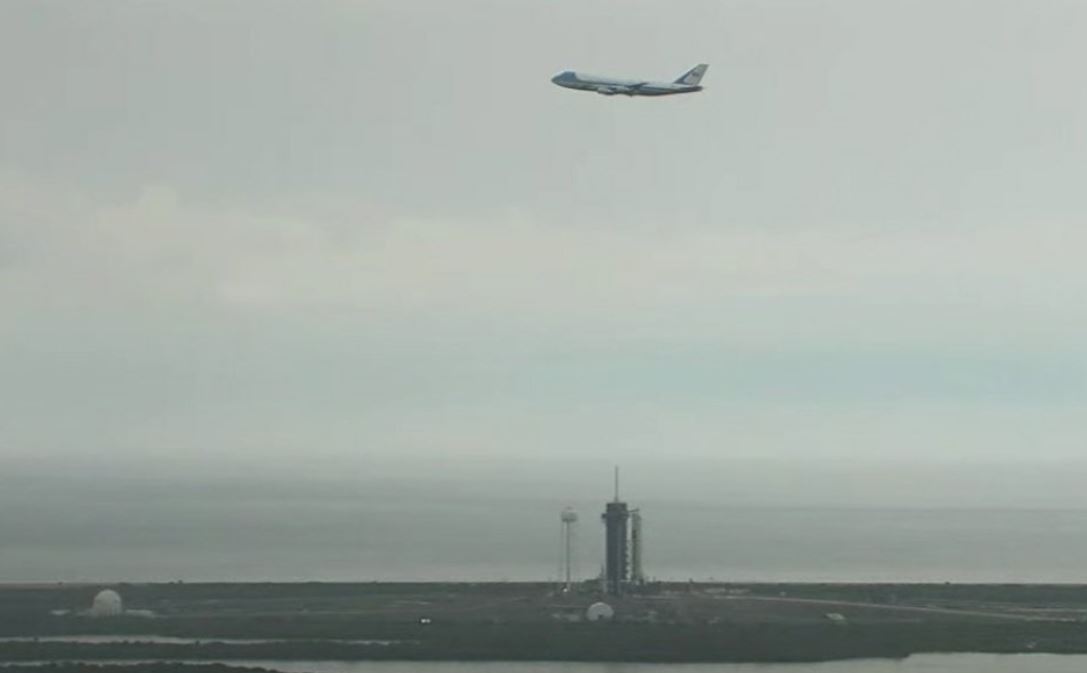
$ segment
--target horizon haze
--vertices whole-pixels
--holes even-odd
[[[612,465],[622,465],[627,497],[678,514],[688,508],[1086,511],[1087,381],[1087,195],[1081,174],[1087,150],[1086,4],[1067,0],[1030,4],[1009,0],[709,0],[612,2],[605,0],[320,1],[52,2],[9,0],[0,5],[0,76],[6,82],[0,141],[0,469],[0,537],[23,540],[20,549],[0,546],[0,564],[32,570],[71,525],[135,546],[171,521],[211,522],[208,512],[171,518],[212,492],[237,521],[260,521],[325,488],[395,508],[424,493],[438,512],[443,499],[528,504],[549,523],[563,505],[608,499]],[[568,95],[548,80],[563,67],[664,78],[702,61],[712,66],[705,92],[661,99]],[[114,529],[118,496],[167,492],[178,510],[150,508],[144,521]]]

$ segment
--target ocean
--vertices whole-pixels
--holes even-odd
[[[529,494],[475,494],[470,487],[403,490],[398,487],[349,489],[308,485],[303,489],[280,483],[212,487],[193,482],[167,486],[139,481],[40,483],[12,480],[0,492],[0,582],[236,581],[425,581],[534,581],[555,579],[559,573],[559,511],[569,503],[580,513],[575,536],[576,576],[590,579],[601,571],[603,530],[599,518],[604,500],[566,502]],[[888,582],[1087,582],[1087,510],[1060,509],[776,507],[712,504],[660,498],[637,503],[644,517],[645,566],[649,576],[666,580]]]

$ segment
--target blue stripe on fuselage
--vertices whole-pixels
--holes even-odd
[[[660,96],[701,91],[702,86],[677,86],[667,83],[649,83],[633,80],[622,80],[591,76],[580,75],[574,71],[564,71],[550,80],[557,85],[572,89],[631,96],[635,95],[652,96]]]

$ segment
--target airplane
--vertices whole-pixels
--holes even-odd
[[[621,79],[585,74],[567,70],[555,76],[550,80],[558,86],[578,90],[593,91],[602,95],[611,96],[620,94],[628,96],[659,96],[698,92],[703,89],[700,83],[709,66],[705,64],[699,64],[684,74],[673,82],[657,82]]]

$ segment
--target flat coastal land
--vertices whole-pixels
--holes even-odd
[[[565,590],[543,583],[259,583],[66,584],[0,585],[0,663],[56,661],[443,660],[689,662],[775,662],[906,656],[919,653],[979,652],[994,653],[1087,653],[1087,585],[851,584],[753,584],[662,582],[635,588],[619,598],[601,595],[598,582],[586,582]],[[97,593],[110,588],[123,597],[125,612],[114,616],[93,616],[88,612]],[[615,610],[612,620],[592,622],[586,618],[587,607],[603,600]]]

